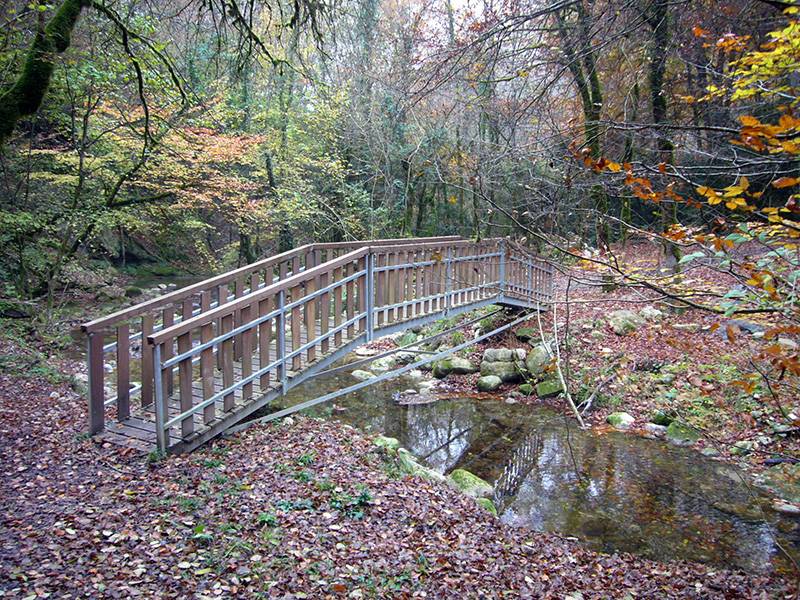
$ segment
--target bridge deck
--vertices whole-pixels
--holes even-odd
[[[199,283],[83,325],[88,338],[90,433],[102,433],[107,440],[144,450],[185,451],[193,449],[263,407],[358,346],[381,336],[492,303],[532,307],[550,301],[552,270],[549,264],[499,239],[476,242],[454,238],[425,239],[309,245]],[[116,357],[116,367],[110,375],[105,369],[108,353]],[[107,386],[116,389],[116,396],[107,398]],[[141,356],[131,350],[140,346]],[[116,413],[106,411],[115,405]]]

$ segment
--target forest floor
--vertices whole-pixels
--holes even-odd
[[[625,412],[635,418],[629,432],[653,437],[645,427],[660,411],[690,426],[700,436],[694,447],[710,456],[739,461],[756,473],[778,462],[795,463],[800,459],[800,382],[788,373],[783,377],[769,363],[765,348],[776,343],[746,330],[766,330],[781,325],[772,315],[732,318],[699,309],[689,309],[658,297],[654,292],[630,288],[604,289],[602,280],[594,270],[575,267],[556,274],[555,296],[558,301],[556,319],[560,339],[569,341],[560,347],[566,377],[576,405],[597,392],[590,408],[583,418],[598,431],[612,428],[605,422],[610,413]],[[535,318],[472,348],[466,355],[478,365],[485,349],[503,347],[529,349],[539,338],[528,342],[517,338],[516,332],[526,327],[539,331],[539,319]],[[616,310],[638,311],[655,308],[661,313],[625,335],[616,335],[607,317]],[[681,274],[680,284],[724,291],[732,284],[710,268],[698,267]],[[632,272],[657,274],[657,255],[652,248],[631,249],[627,269]],[[478,374],[460,376],[451,375],[436,388],[444,393],[474,393]],[[545,402],[567,412],[564,396],[547,400],[519,395],[516,384],[504,384],[495,394],[502,397],[514,394],[514,401],[525,403]],[[541,327],[546,339],[553,339],[553,311],[541,312]],[[798,340],[783,338],[784,342],[797,348]],[[769,385],[762,374],[771,376]]]
[[[142,455],[85,437],[86,403],[65,384],[48,383],[43,377],[0,376],[0,597],[249,597],[312,598],[458,597],[657,598],[671,597],[740,598],[792,597],[795,585],[773,576],[748,575],[685,562],[661,563],[632,556],[599,554],[557,534],[532,532],[503,525],[470,498],[442,483],[401,474],[393,459],[346,425],[300,417],[269,426],[258,426],[187,455],[147,462]],[[3,354],[18,351],[4,342]]]

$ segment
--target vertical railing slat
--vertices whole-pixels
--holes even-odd
[[[141,405],[144,407],[150,405],[153,401],[153,381],[154,377],[153,354],[153,348],[146,341],[148,336],[152,334],[153,330],[153,317],[149,314],[144,314],[142,318],[141,332],[142,336],[141,367]]]
[[[193,404],[192,375],[192,358],[187,358],[178,362],[179,392],[180,406],[181,414],[191,409]],[[191,338],[191,331],[179,336],[177,342],[178,353],[181,354],[190,350],[192,345]],[[181,434],[184,439],[193,433],[194,429],[193,425],[194,415],[190,415],[181,420]]]
[[[117,417],[120,422],[130,417],[130,328],[127,322],[117,326],[117,346],[116,350],[117,364]]]
[[[88,357],[89,417],[89,433],[94,434],[104,429],[105,406],[103,341],[103,331],[97,331],[88,335]]]
[[[234,380],[234,357],[233,340],[229,338],[221,343],[221,358],[222,384],[224,390],[232,385]],[[221,323],[221,333],[224,334],[231,332],[234,326],[232,313],[222,317]],[[225,395],[223,399],[223,410],[227,412],[234,408],[235,402],[235,397],[233,392]]]
[[[293,352],[300,348],[302,344],[301,338],[302,334],[301,320],[302,316],[302,307],[299,303],[291,309],[291,351]],[[299,352],[292,357],[292,370],[299,371],[302,365],[302,358]],[[291,289],[290,301],[293,303],[300,298],[302,294],[302,290],[301,286],[297,286]]]
[[[214,395],[214,367],[213,346],[202,351],[200,361],[200,373],[203,396],[203,400],[207,400]],[[212,323],[206,323],[201,328],[201,343],[206,343],[211,341],[214,336]],[[203,419],[206,424],[210,423],[215,417],[215,405],[211,403],[204,408],[204,412]],[[200,307],[202,312],[206,312],[210,308],[211,296],[210,291],[204,291],[201,295],[201,300]]]
[[[342,322],[343,300],[343,295],[345,292],[345,285],[338,285],[333,291],[333,296],[334,300],[333,307],[333,323],[334,327],[337,331],[334,335],[334,345],[337,349],[342,343],[342,332],[338,328]],[[344,279],[344,270],[342,267],[338,267],[334,272],[334,281],[338,282]]]

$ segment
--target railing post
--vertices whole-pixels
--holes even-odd
[[[500,280],[499,282],[500,294],[501,298],[504,294],[506,285],[506,247],[505,240],[500,240],[499,245],[500,254],[499,275]]]
[[[374,263],[375,255],[370,251],[366,257],[366,317],[366,330],[367,342],[371,342],[373,338],[374,325],[373,321],[374,299],[373,295],[374,291]]]
[[[105,394],[104,383],[104,372],[103,339],[102,331],[89,333],[87,349],[89,428],[89,434],[96,434],[104,428]]]
[[[527,273],[527,290],[529,299],[532,303],[533,299],[534,293],[532,281],[532,272],[533,268],[530,259],[526,259]]]
[[[451,307],[452,301],[451,295],[452,293],[452,274],[453,270],[452,265],[452,247],[448,245],[446,263],[445,286],[445,316],[447,316]]]
[[[164,426],[166,417],[165,413],[164,390],[162,379],[161,350],[161,344],[155,346],[153,353],[154,376],[155,410],[155,420],[157,450],[162,453],[165,453],[167,449],[167,433]],[[145,339],[142,343],[146,343]]]
[[[287,387],[288,383],[287,378],[285,340],[285,326],[286,322],[285,315],[285,290],[278,291],[278,311],[279,309],[277,328],[277,358],[280,362],[279,367],[280,380],[282,388],[282,394],[286,394],[288,390]]]

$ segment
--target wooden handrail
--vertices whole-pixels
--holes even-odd
[[[315,278],[322,274],[330,272],[341,266],[345,265],[365,256],[370,250],[370,246],[364,246],[347,254],[279,281],[213,309],[200,314],[192,318],[169,327],[147,337],[147,342],[152,345],[157,345],[235,312],[249,306],[263,299],[273,296],[282,290],[286,290],[295,287],[299,284]]]
[[[462,239],[457,236],[444,236],[427,238],[402,238],[383,240],[375,240],[308,244],[216,276],[207,279],[130,307],[125,308],[106,316],[91,321],[81,325],[81,330],[85,333],[92,333],[164,306],[181,301],[190,296],[216,286],[225,284],[235,281],[238,277],[247,275],[258,270],[279,264],[284,261],[317,250],[341,249],[355,246],[360,247],[367,245],[380,246],[386,244],[415,245],[421,240],[428,242],[454,240]]]

